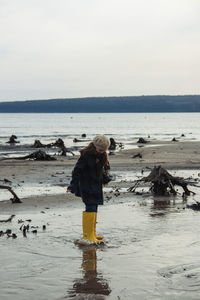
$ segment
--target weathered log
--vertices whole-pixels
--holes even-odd
[[[4,160],[14,159],[19,160],[29,159],[33,160],[44,161],[56,160],[56,158],[51,156],[44,151],[40,150],[39,150],[35,152],[34,152],[29,155],[24,156],[20,157],[16,157],[6,158],[1,159],[1,161]]]
[[[62,156],[66,156],[68,152],[74,156],[75,154],[67,148],[66,147],[63,140],[60,137],[56,142],[48,144],[43,144],[39,141],[41,140],[35,140],[35,141],[32,147],[37,148],[47,148],[56,147],[60,148],[59,154],[60,152]]]
[[[85,141],[90,142],[90,140],[88,139],[80,139],[74,138],[73,141],[74,143],[79,142],[87,142]]]
[[[18,159],[31,159],[35,160],[44,161],[56,160],[56,158],[51,156],[44,151],[40,150],[37,151],[32,153],[32,154],[25,156],[22,158],[19,157]]]
[[[138,158],[136,157],[142,158],[142,154],[140,153],[138,153],[134,155],[133,154],[132,158]]]
[[[160,166],[155,166],[147,177],[144,177],[136,181],[135,180],[135,185],[129,188],[128,191],[131,192],[135,192],[136,189],[140,184],[142,182],[151,184],[150,190],[154,195],[158,195],[162,196],[171,194],[175,195],[178,193],[175,189],[175,185],[181,186],[183,188],[184,192],[183,191],[183,196],[187,196],[191,194],[195,194],[195,193],[189,190],[187,186],[189,183],[181,177],[176,177],[172,176],[169,172]]]
[[[0,220],[0,222],[7,222],[5,223],[10,222],[12,221],[12,220],[15,216],[16,215],[11,215],[8,219],[2,220]]]
[[[0,189],[6,189],[15,197],[10,199],[12,202],[13,203],[22,203],[22,202],[16,194],[12,189],[12,188],[8,186],[0,185]]]

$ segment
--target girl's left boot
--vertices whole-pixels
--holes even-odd
[[[94,229],[95,235],[98,240],[103,240],[104,237],[100,235],[96,235],[96,228],[97,218],[97,214],[95,211],[95,225]]]

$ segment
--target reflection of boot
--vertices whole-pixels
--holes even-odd
[[[83,249],[83,254],[82,269],[83,269],[85,273],[94,271],[96,275],[97,258],[96,255],[96,249],[94,248],[90,248],[92,249]]]
[[[96,232],[95,227],[96,229],[96,213],[94,212],[83,212],[82,222],[83,228],[83,239],[84,239],[88,240],[92,242],[99,243],[103,241],[98,239],[96,237]]]
[[[95,228],[94,229],[95,235],[98,240],[103,240],[104,237],[99,235],[96,235],[96,229],[97,217],[97,213],[95,213]]]
[[[107,282],[100,273],[97,272],[97,259],[96,250],[95,246],[89,245],[91,246],[85,247],[83,249],[83,253],[82,268],[84,276],[84,277],[80,279],[75,281],[73,288],[68,291],[70,298],[78,296],[79,297],[75,299],[103,299],[105,298],[100,296],[103,295],[108,295],[112,292]],[[96,298],[95,295],[99,295]]]

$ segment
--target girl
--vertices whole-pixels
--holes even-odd
[[[95,137],[91,143],[80,151],[81,155],[76,164],[72,173],[72,179],[68,188],[67,187],[67,192],[74,193],[76,196],[81,197],[86,207],[85,211],[83,213],[82,217],[83,235],[83,239],[86,239],[92,242],[100,243],[103,239],[103,236],[96,236],[96,227],[97,211],[98,205],[103,205],[103,192],[102,187],[108,183],[111,179],[108,174],[109,165],[108,156],[106,152],[108,150],[110,143],[109,139],[105,135],[100,135]]]

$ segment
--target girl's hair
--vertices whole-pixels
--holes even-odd
[[[83,154],[88,153],[96,156],[101,162],[103,167],[105,168],[109,168],[109,164],[108,155],[106,151],[102,153],[97,152],[96,148],[93,143],[92,141],[89,145],[79,151],[81,152],[79,153]]]

